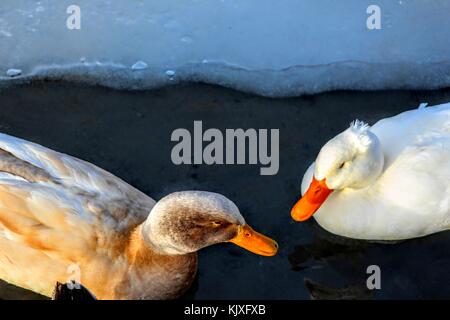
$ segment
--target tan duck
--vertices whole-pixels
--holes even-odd
[[[64,283],[71,279],[75,270],[78,278],[74,279],[90,290],[99,299],[171,299],[179,297],[191,286],[197,270],[197,250],[210,245],[223,242],[232,242],[257,254],[271,256],[277,252],[276,242],[252,230],[247,224],[234,203],[220,194],[198,191],[175,192],[157,202],[120,179],[92,164],[27,141],[0,133],[0,279],[51,297],[57,282]]]

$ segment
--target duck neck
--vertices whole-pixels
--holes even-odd
[[[132,231],[126,252],[128,260],[129,267],[127,271],[129,278],[134,279],[138,278],[141,282],[141,289],[137,290],[125,281],[122,285],[121,290],[127,293],[127,298],[134,299],[173,299],[182,295],[190,286],[194,280],[197,269],[198,262],[197,252],[180,255],[172,255],[163,253],[153,246],[152,242],[145,239],[141,224]]]
[[[180,257],[184,256],[188,257],[197,256],[196,252],[192,253],[169,253],[163,250],[157,243],[149,234],[148,232],[144,232],[145,228],[144,222],[133,230],[131,234],[128,246],[127,251],[129,257],[134,257],[134,259],[138,258],[143,255],[148,255],[166,257]]]

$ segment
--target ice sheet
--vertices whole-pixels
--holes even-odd
[[[446,0],[380,0],[376,1],[356,0],[276,0],[145,0],[112,1],[102,0],[41,0],[1,0],[0,5],[0,83],[4,85],[37,78],[67,79],[97,83],[117,88],[136,89],[153,88],[182,81],[199,81],[227,86],[268,96],[290,96],[336,89],[432,89],[450,85],[450,1]],[[368,7],[373,4],[379,5],[381,12],[381,30],[369,30],[366,25]],[[66,27],[67,9],[72,4],[81,8],[81,30],[71,30]],[[12,69],[21,70],[21,74],[10,78],[6,72]],[[137,64],[146,68],[131,68]]]

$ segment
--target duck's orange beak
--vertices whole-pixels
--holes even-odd
[[[235,237],[230,240],[229,241],[249,251],[259,255],[266,256],[273,256],[277,253],[278,247],[277,242],[255,231],[248,225],[242,225],[244,226],[239,226],[238,233]]]
[[[299,221],[304,221],[311,217],[319,208],[331,193],[333,190],[328,188],[326,184],[326,179],[318,180],[314,177],[308,189],[301,199],[295,204],[291,211],[291,215],[294,220]]]

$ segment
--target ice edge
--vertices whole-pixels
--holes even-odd
[[[152,67],[142,70],[134,70],[129,66],[117,63],[107,62],[79,63],[60,65],[37,66],[30,71],[16,77],[0,76],[0,89],[32,81],[43,80],[58,80],[76,82],[102,86],[124,90],[149,90],[180,83],[205,83],[221,86],[268,97],[292,97],[307,94],[313,94],[335,90],[376,90],[399,89],[421,89],[425,90],[438,89],[450,86],[450,60],[432,63],[369,63],[361,61],[342,61],[319,65],[299,65],[277,70],[264,69],[254,70],[221,62],[195,63],[189,63],[182,66],[170,68]],[[168,68],[173,72],[167,73]]]

